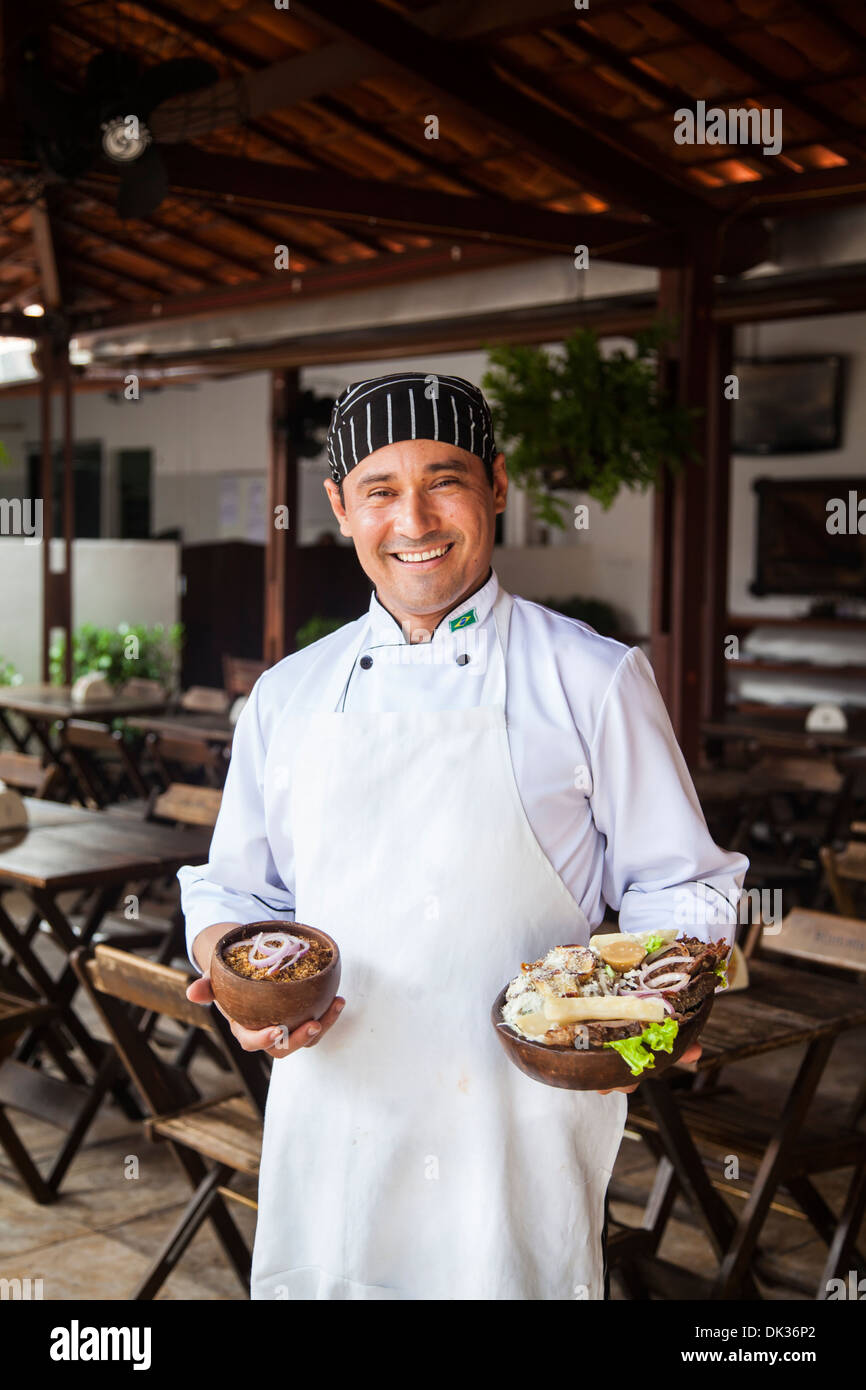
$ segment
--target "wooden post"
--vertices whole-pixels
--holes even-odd
[[[64,335],[62,346],[61,367],[63,394],[63,455],[64,461],[63,504],[63,517],[65,568],[64,575],[55,577],[63,582],[58,585],[59,597],[66,637],[65,652],[64,682],[71,686],[73,678],[73,654],[72,571],[72,545],[75,529],[74,498],[74,379],[70,362],[68,341]]]
[[[42,561],[43,584],[41,673],[44,683],[50,679],[50,643],[52,630],[61,629],[65,632],[65,683],[72,684],[72,618],[71,607],[72,541],[74,536],[73,381],[68,356],[68,339],[65,333],[58,335],[53,325],[46,327],[40,337],[38,360],[40,374],[41,486],[43,508]],[[62,508],[65,564],[62,572],[54,573],[50,564],[54,522],[54,491],[53,390],[59,377],[63,393],[63,442],[64,474]]]
[[[707,409],[711,393],[722,388],[711,382],[712,341],[714,327],[711,316],[715,251],[711,236],[694,235],[692,260],[685,269],[660,271],[659,312],[678,320],[678,339],[662,365],[662,380],[682,405],[701,408],[704,413],[696,423],[692,439],[703,462],[687,462],[677,479],[666,478],[655,497],[651,635],[654,670],[679,742],[688,763],[696,766],[700,747],[702,668],[706,661],[707,641],[704,634],[704,591],[707,534],[708,444],[712,413]]]
[[[290,425],[299,397],[299,368],[291,368],[271,372],[271,445],[268,480],[268,507],[265,554],[264,617],[264,642],[263,659],[271,665],[294,650],[298,616],[297,573],[297,534],[299,507],[296,451],[292,442]],[[275,509],[288,508],[288,526],[281,524],[285,518]]]
[[[725,395],[725,379],[733,373],[733,326],[717,322],[712,328],[709,347],[707,395],[706,462],[706,521],[704,558],[705,580],[703,627],[704,639],[703,667],[701,687],[701,721],[720,721],[725,713],[728,663],[724,653],[724,640],[726,635],[730,496],[730,452],[732,403]]]
[[[54,355],[51,331],[44,331],[40,336],[39,368],[40,375],[41,479],[42,509],[42,633],[41,680],[47,683],[50,677],[49,652],[53,619],[53,578],[50,561],[51,543],[53,531],[53,453],[52,398]]]

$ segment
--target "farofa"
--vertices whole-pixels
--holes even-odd
[[[292,933],[301,940],[310,942],[310,948],[301,959],[282,966],[272,975],[267,974],[267,963],[253,967],[248,960],[252,937],[234,944],[224,951],[223,960],[238,975],[247,978],[277,981],[303,980],[321,972],[329,964],[332,954],[329,945],[307,937],[301,933]],[[266,934],[263,938],[263,945],[268,942]]]

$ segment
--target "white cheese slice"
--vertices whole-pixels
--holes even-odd
[[[564,1024],[582,1021],[608,1021],[614,1019],[633,1021],[662,1022],[666,1015],[662,1000],[655,998],[631,998],[624,996],[601,996],[594,998],[581,997],[544,1000],[543,1012],[547,1019],[558,1024]]]

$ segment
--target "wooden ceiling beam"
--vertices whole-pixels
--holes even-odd
[[[676,264],[681,253],[679,232],[603,214],[577,214],[554,212],[529,204],[494,198],[467,198],[380,181],[353,179],[212,154],[193,147],[173,146],[164,151],[172,193],[184,192],[229,197],[235,202],[248,201],[255,205],[346,224],[379,225],[452,240],[469,240],[549,253],[572,253],[576,244],[586,244],[594,256],[637,264]]]
[[[769,181],[754,182],[712,191],[711,199],[715,206],[744,218],[767,218],[814,214],[835,207],[866,204],[866,160],[859,163],[780,178]]]
[[[449,248],[438,245],[417,251],[385,255],[362,262],[353,262],[308,272],[299,291],[292,289],[292,277],[240,286],[227,286],[197,295],[169,298],[158,302],[158,311],[152,304],[139,301],[129,306],[92,315],[85,312],[73,317],[76,332],[83,332],[111,327],[124,327],[158,319],[208,317],[219,311],[257,307],[293,301],[299,293],[302,299],[328,297],[359,289],[366,289],[473,270],[511,264],[534,258],[511,249],[465,245],[459,262],[452,259]]]

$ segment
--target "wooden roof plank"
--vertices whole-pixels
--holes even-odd
[[[779,93],[792,108],[799,110],[816,121],[829,133],[852,141],[861,147],[866,141],[866,132],[852,126],[814,100],[796,84],[776,74],[728,41],[720,30],[696,18],[673,0],[654,0],[655,10],[682,27],[683,31],[706,45],[757,82],[767,91]]]
[[[422,43],[418,41],[418,29],[407,19],[368,0],[295,0],[294,11],[325,30],[334,40],[355,42],[363,49],[394,61],[414,81],[421,81],[489,128],[502,132],[518,149],[528,145],[546,161],[619,203],[665,222],[685,215],[700,216],[705,208],[701,200],[678,186],[673,179],[660,180],[659,175],[618,150],[596,130],[583,131],[519,93],[496,75],[492,68],[458,46],[430,36]]]

